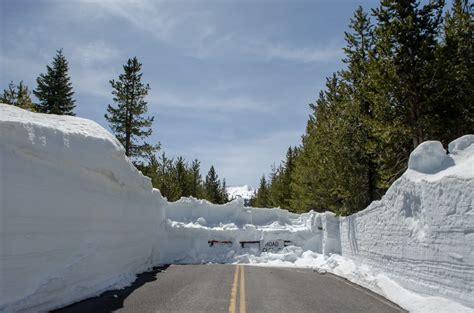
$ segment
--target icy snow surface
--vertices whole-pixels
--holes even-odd
[[[122,147],[113,136],[94,122],[78,118],[30,113],[14,107],[0,104],[0,312],[37,312],[55,308],[133,281],[136,274],[157,263],[196,263],[223,262],[270,266],[313,267],[316,276],[330,271],[377,292],[412,312],[474,312],[474,212],[473,208],[474,174],[474,135],[463,136],[450,144],[448,156],[438,142],[424,143],[412,153],[409,169],[389,190],[383,199],[370,205],[366,210],[345,218],[339,218],[333,214],[311,212],[299,215],[280,209],[260,209],[244,207],[242,198],[225,205],[214,205],[202,200],[184,198],[169,204],[142,174],[134,168],[125,156]],[[269,242],[283,249],[263,251]]]

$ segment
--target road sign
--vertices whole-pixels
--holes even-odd
[[[281,250],[285,245],[284,240],[271,240],[267,241],[264,241],[262,245],[261,243],[261,251],[264,252],[275,252]]]

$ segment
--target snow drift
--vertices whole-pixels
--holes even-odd
[[[321,273],[328,271],[347,278],[385,296],[413,312],[451,311],[466,312],[473,310],[452,301],[457,301],[474,309],[474,212],[473,208],[474,180],[474,135],[465,136],[449,144],[449,155],[438,142],[424,142],[411,155],[408,170],[389,190],[382,200],[373,203],[365,210],[348,217],[340,218],[329,212],[296,214],[280,209],[260,209],[245,207],[243,198],[224,205],[217,205],[191,198],[169,203],[126,158],[122,147],[113,136],[94,122],[80,118],[30,113],[11,106],[0,104],[0,312],[43,311],[61,306],[130,282],[135,274],[159,263],[189,263],[228,262],[260,265],[312,267]]]

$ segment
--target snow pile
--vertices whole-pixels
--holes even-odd
[[[245,200],[246,204],[249,201],[254,194],[255,190],[253,190],[250,186],[246,185],[242,185],[244,186],[230,186],[226,187],[226,191],[229,197],[229,199],[233,200],[239,198],[239,197]]]
[[[374,202],[366,209],[351,216],[341,219],[340,229],[341,237],[342,255],[363,264],[368,264],[381,271],[405,288],[425,294],[441,296],[455,300],[474,308],[474,135],[467,135],[456,140],[449,145],[450,154],[446,154],[440,143],[431,141],[423,143],[411,154],[409,168],[403,176],[392,185],[381,201]]]
[[[136,274],[155,264],[159,256],[158,235],[158,225],[164,220],[162,207],[165,203],[158,191],[152,189],[149,179],[140,174],[125,156],[123,148],[113,136],[94,122],[79,118],[31,113],[8,105],[0,104],[0,312],[33,311],[42,311],[70,303],[112,287],[122,285],[134,280]]]
[[[420,144],[410,155],[408,166],[409,169],[412,170],[427,174],[433,174],[445,169],[453,165],[453,160],[446,154],[446,150],[442,146],[441,142],[437,141],[427,141]]]

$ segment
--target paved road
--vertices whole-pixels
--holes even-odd
[[[88,299],[56,311],[56,313],[111,312],[218,312],[243,313],[250,312],[325,312],[352,312],[377,313],[406,312],[389,301],[341,278],[330,274],[319,274],[309,269],[279,268],[268,268],[237,265],[173,265],[169,267],[157,268],[152,271],[139,275],[134,284],[122,290],[108,291],[97,297]]]

